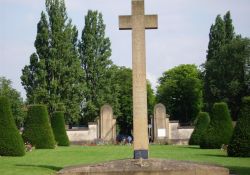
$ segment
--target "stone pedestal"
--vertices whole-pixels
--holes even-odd
[[[92,165],[87,165],[71,167],[66,168],[57,173],[60,175],[229,175],[229,170],[225,168],[217,166],[205,164],[200,164],[182,161],[177,161],[158,159],[149,159],[145,160],[141,159],[133,160],[135,159],[128,159],[126,160],[120,160],[103,163]]]

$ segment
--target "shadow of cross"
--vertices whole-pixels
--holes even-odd
[[[132,15],[126,16],[119,16],[119,30],[132,30],[132,56],[133,84],[133,124],[134,146],[134,159],[138,159],[142,158],[144,159],[148,159],[148,144],[147,117],[147,101],[146,78],[146,61],[145,38],[145,29],[158,29],[158,19],[157,15],[145,15],[144,0],[132,0]]]

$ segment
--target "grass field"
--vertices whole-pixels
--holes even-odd
[[[110,160],[132,158],[133,151],[131,146],[93,146],[89,147],[83,146],[72,146],[70,147],[59,147],[54,150],[35,150],[26,154],[24,157],[0,157],[0,175],[51,175],[66,166],[82,164],[87,164],[91,163],[104,162]],[[220,150],[203,150],[196,147],[178,146],[152,145],[150,148],[150,157],[155,158],[162,158],[176,160],[184,160],[209,163],[216,164],[224,166],[228,168],[233,172],[239,175],[250,175],[250,158],[230,158],[226,156],[226,153]]]

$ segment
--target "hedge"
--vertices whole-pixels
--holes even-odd
[[[24,143],[20,134],[16,126],[14,119],[12,115],[11,109],[9,101],[6,97],[0,97],[0,155],[3,156],[21,156],[25,155],[25,148]]]
[[[246,97],[243,99],[243,103],[239,116],[239,118],[236,124],[233,134],[232,138],[228,146],[228,147],[227,151],[229,156],[234,157],[250,157],[250,97]]]
[[[52,127],[56,142],[57,142],[58,146],[69,146],[69,141],[65,128],[64,113],[61,111],[56,111],[58,112],[54,112],[51,119],[51,123]]]
[[[209,125],[201,139],[200,146],[201,148],[206,149],[216,149],[220,148],[224,144],[228,144],[231,138],[233,132],[233,128],[232,121],[228,108],[227,104],[223,102],[219,103],[215,103],[213,106],[211,113],[211,120]]]
[[[196,123],[195,128],[191,136],[189,141],[189,145],[200,145],[200,140],[207,128],[209,124],[210,120],[209,114],[205,112],[200,112],[198,115]]]
[[[24,131],[23,136],[24,140],[32,144],[37,149],[51,149],[55,148],[55,142],[53,132],[49,121],[47,109],[45,105],[30,105],[28,108],[28,112],[26,121],[24,127]]]

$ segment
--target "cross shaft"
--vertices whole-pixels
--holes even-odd
[[[132,30],[132,53],[133,87],[133,125],[134,147],[134,158],[137,159],[141,158],[146,159],[148,158],[148,132],[147,109],[147,96],[146,73],[146,60],[145,33],[145,29],[158,29],[157,15],[144,15],[144,0],[132,0],[132,16],[119,16],[119,30]]]

